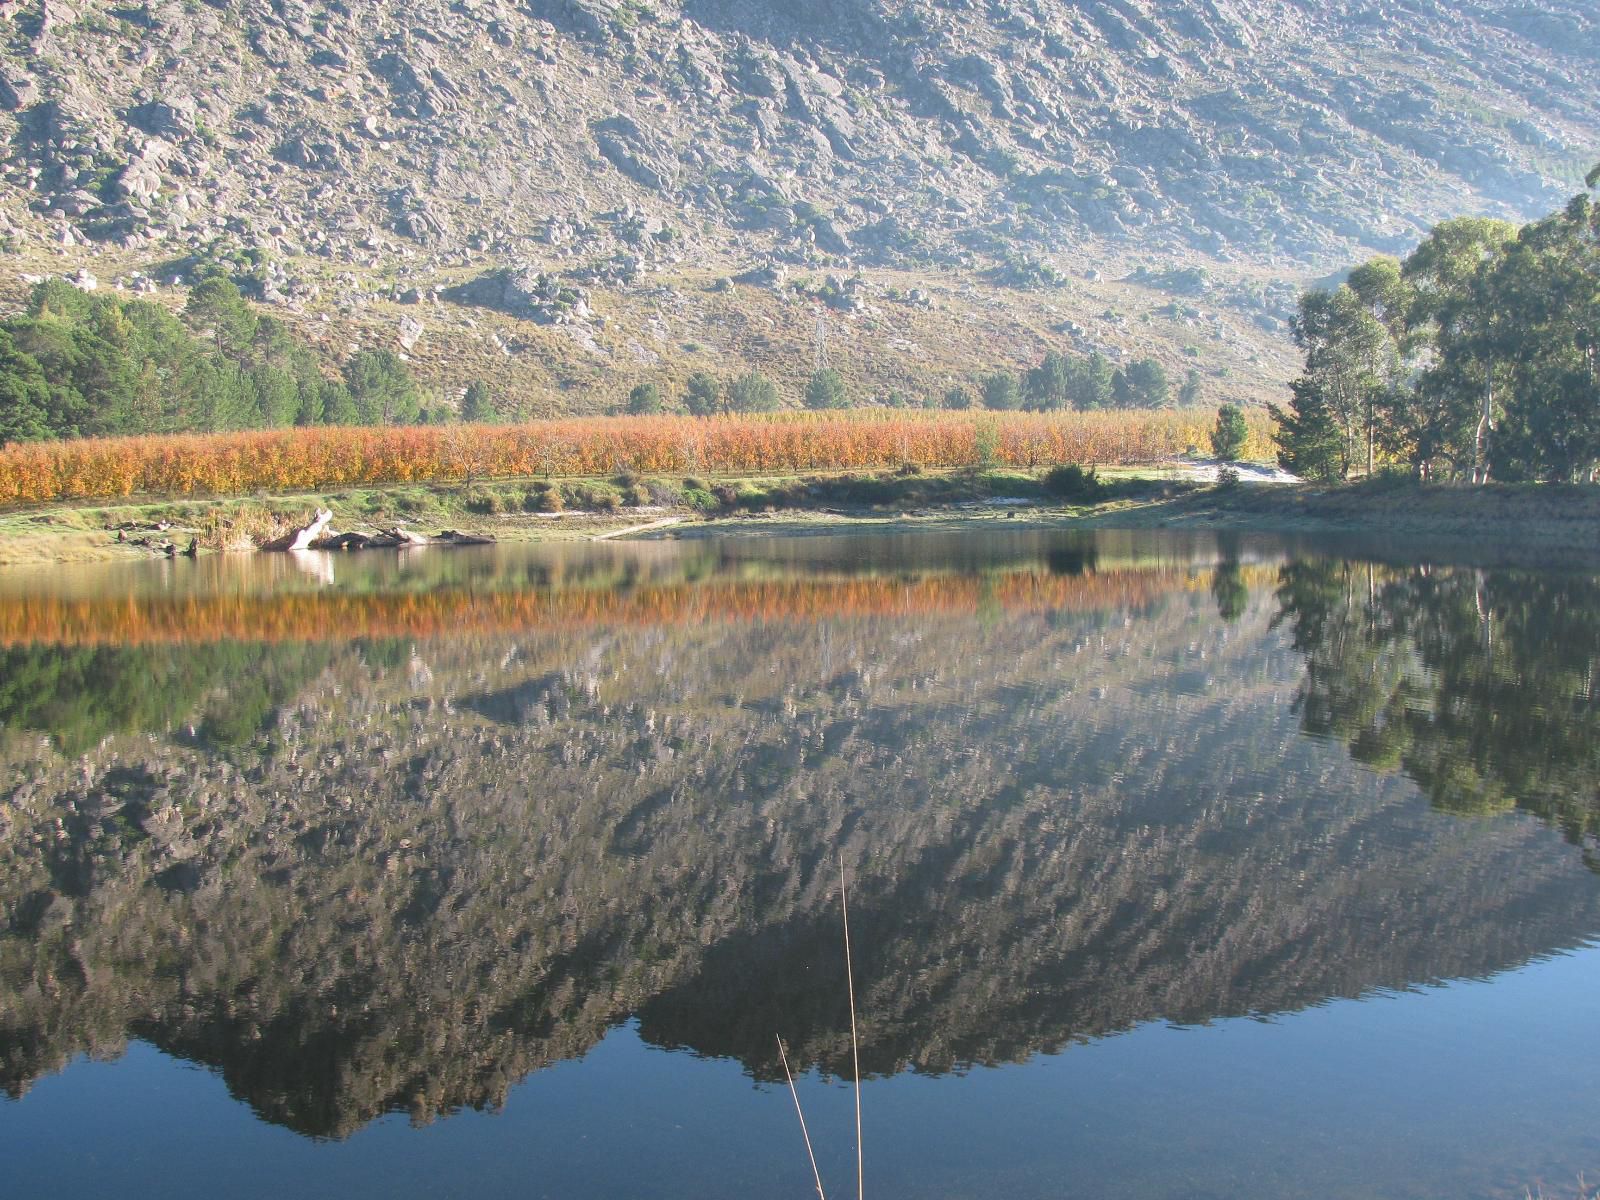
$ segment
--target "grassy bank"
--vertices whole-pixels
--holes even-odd
[[[1044,494],[1031,504],[1015,507],[960,505],[926,511],[833,513],[790,511],[758,516],[735,514],[685,527],[672,536],[798,535],[812,533],[979,526],[994,521],[1009,529],[1028,528],[1212,530],[1291,535],[1349,535],[1367,552],[1380,551],[1387,542],[1404,554],[1418,547],[1444,549],[1479,564],[1572,565],[1587,568],[1600,562],[1600,486],[1535,484],[1427,485],[1387,478],[1337,485],[1291,484],[1242,484],[1225,488],[1184,478],[1181,467],[1167,473],[1157,469],[1100,472],[1107,486],[1093,502],[1065,502]]]
[[[1587,551],[1600,550],[1600,486],[1546,484],[1418,484],[1406,478],[1382,477],[1340,485],[1241,486],[1229,489],[1197,488],[1095,514],[1087,523],[1129,528],[1197,527],[1286,532],[1339,532],[1493,542],[1521,539]]]
[[[1042,528],[1207,529],[1287,533],[1336,533],[1555,550],[1600,557],[1600,487],[1547,485],[1427,486],[1385,479],[1341,486],[1244,484],[1222,488],[1190,478],[1193,468],[1177,462],[1166,466],[1103,469],[1095,484],[1063,494],[1062,483],[1043,472],[1014,469],[925,471],[911,466],[881,471],[727,477],[622,475],[561,480],[526,479],[464,485],[413,484],[242,498],[105,505],[58,505],[0,515],[0,564],[51,563],[147,556],[153,551],[128,540],[185,543],[194,536],[205,550],[241,548],[303,522],[320,506],[332,510],[335,529],[371,531],[401,525],[428,533],[450,528],[510,540],[584,540],[639,528],[642,537],[774,536],[973,527]]]
[[[372,530],[402,525],[425,532],[452,528],[509,540],[583,540],[673,516],[684,524],[802,512],[821,520],[871,517],[891,510],[948,511],[1010,497],[1037,503],[1045,499],[1042,480],[1032,472],[1013,470],[928,472],[904,467],[893,471],[721,478],[621,475],[558,480],[528,479],[457,485],[412,484],[215,499],[162,500],[145,503],[52,505],[0,514],[0,564],[90,561],[150,555],[151,548],[130,543],[198,540],[204,550],[242,549],[308,521],[317,508],[332,510],[337,530]]]

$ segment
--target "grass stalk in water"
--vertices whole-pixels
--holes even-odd
[[[847,887],[842,852],[839,859],[841,899],[850,1019],[855,1101],[858,1200],[864,1200],[864,1178],[862,1144],[862,1115],[858,1033],[854,999],[853,964],[849,933]],[[818,1194],[820,1200],[827,1200],[801,1105],[788,1062],[783,1041],[780,1035],[777,1039],[780,1057],[795,1106]]]
[[[808,1157],[814,1176],[815,1184],[820,1200],[826,1200],[826,1197],[800,1102],[781,1037],[777,1037],[777,1041],[781,1060],[796,1109]]]
[[[841,851],[840,858],[841,902],[843,917],[845,952],[847,971],[847,990],[849,999],[855,1098],[858,1200],[864,1200],[864,1181],[862,1143],[861,1100],[861,1086],[856,1015],[854,1000],[853,968],[849,934],[847,893],[843,855]]]

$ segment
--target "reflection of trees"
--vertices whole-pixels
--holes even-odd
[[[1211,590],[1219,617],[1226,622],[1236,622],[1243,614],[1248,601],[1248,588],[1243,580],[1240,565],[1237,560],[1229,559],[1219,564],[1214,572]]]
[[[161,645],[123,648],[34,645],[0,649],[0,727],[45,732],[64,753],[82,753],[111,733],[167,732],[182,722],[192,722],[201,736],[216,745],[234,745],[249,739],[269,723],[273,711],[321,669],[331,656],[328,648],[304,645],[274,648],[221,641],[188,648]]]
[[[1094,610],[1159,592],[1177,576],[1144,570],[1094,571],[1082,553],[1052,553],[1044,569],[936,574],[913,578],[857,573],[811,578],[738,578],[650,585],[619,579],[611,586],[482,590],[453,588],[391,593],[332,591],[239,596],[172,595],[108,605],[99,600],[47,598],[13,606],[0,599],[0,645],[81,645],[118,647],[225,642],[307,642],[341,640],[351,630],[372,638],[459,636],[465,632],[514,634],[540,628],[604,628],[620,624],[701,624],[710,620],[812,620],[855,615],[1023,610]]]
[[[1306,675],[1299,702],[1305,731],[1346,741],[1357,760],[1378,768],[1403,770],[1443,810],[1477,813],[1519,806],[1559,826],[1569,839],[1593,851],[1600,828],[1600,700],[1595,683],[1600,657],[1600,579],[1584,576],[1419,568],[1406,571],[1315,559],[1284,566],[1278,590],[1281,620],[1291,623],[1296,648],[1306,655]]]
[[[1211,589],[1218,615],[1225,622],[1234,623],[1242,616],[1248,603],[1249,589],[1244,579],[1240,561],[1241,540],[1237,534],[1224,532],[1218,535],[1218,548],[1221,558],[1213,573]]]
[[[839,1070],[847,1054],[834,879],[840,849],[850,866],[865,1069],[938,1071],[1015,1059],[1156,1019],[1199,1021],[1506,968],[1600,928],[1600,891],[1558,842],[1531,822],[1444,823],[1397,780],[1360,773],[1279,721],[1276,701],[1300,667],[1250,608],[1225,632],[1181,572],[1147,587],[1118,586],[1097,609],[934,607],[913,617],[849,608],[825,619],[622,624],[338,647],[310,673],[295,642],[267,649],[244,670],[302,680],[258,731],[217,757],[202,738],[118,734],[70,759],[32,737],[0,740],[8,797],[0,809],[0,1082],[14,1093],[79,1051],[113,1053],[131,1035],[219,1068],[232,1091],[267,1118],[308,1134],[340,1135],[389,1110],[425,1119],[463,1105],[494,1105],[530,1070],[581,1053],[630,1015],[653,1042],[739,1058],[754,1075],[771,1077],[774,1032],[801,1063]]]

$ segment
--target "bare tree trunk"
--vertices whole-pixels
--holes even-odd
[[[1369,478],[1373,475],[1375,462],[1374,456],[1375,424],[1373,405],[1369,397],[1367,408],[1366,434],[1367,452],[1366,474]]]
[[[1485,385],[1482,408],[1475,432],[1474,471],[1473,481],[1476,485],[1487,482],[1488,475],[1487,458],[1487,436],[1492,408],[1492,367],[1486,365],[1485,374]]]

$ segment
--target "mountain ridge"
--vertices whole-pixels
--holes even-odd
[[[400,339],[554,394],[547,409],[585,406],[579,393],[621,370],[678,377],[710,358],[763,366],[810,359],[813,312],[906,328],[902,343],[939,346],[928,369],[881,366],[917,353],[885,336],[853,352],[863,388],[936,387],[932,374],[976,370],[985,352],[1021,362],[1052,344],[1119,352],[1152,341],[1176,364],[1193,338],[1222,391],[1288,378],[1278,342],[1298,285],[1366,253],[1404,251],[1435,221],[1468,210],[1528,219],[1576,191],[1600,123],[1600,100],[1583,83],[1600,60],[1600,21],[1575,1],[1305,5],[1236,2],[831,0],[819,6],[708,0],[462,0],[362,6],[294,0],[162,0],[121,6],[37,0],[0,25],[0,133],[10,146],[0,189],[0,234],[32,266],[83,268],[141,289],[179,278],[196,254],[230,257],[263,301],[335,327],[331,340]],[[994,308],[1016,309],[1028,335],[996,341],[981,319]]]

